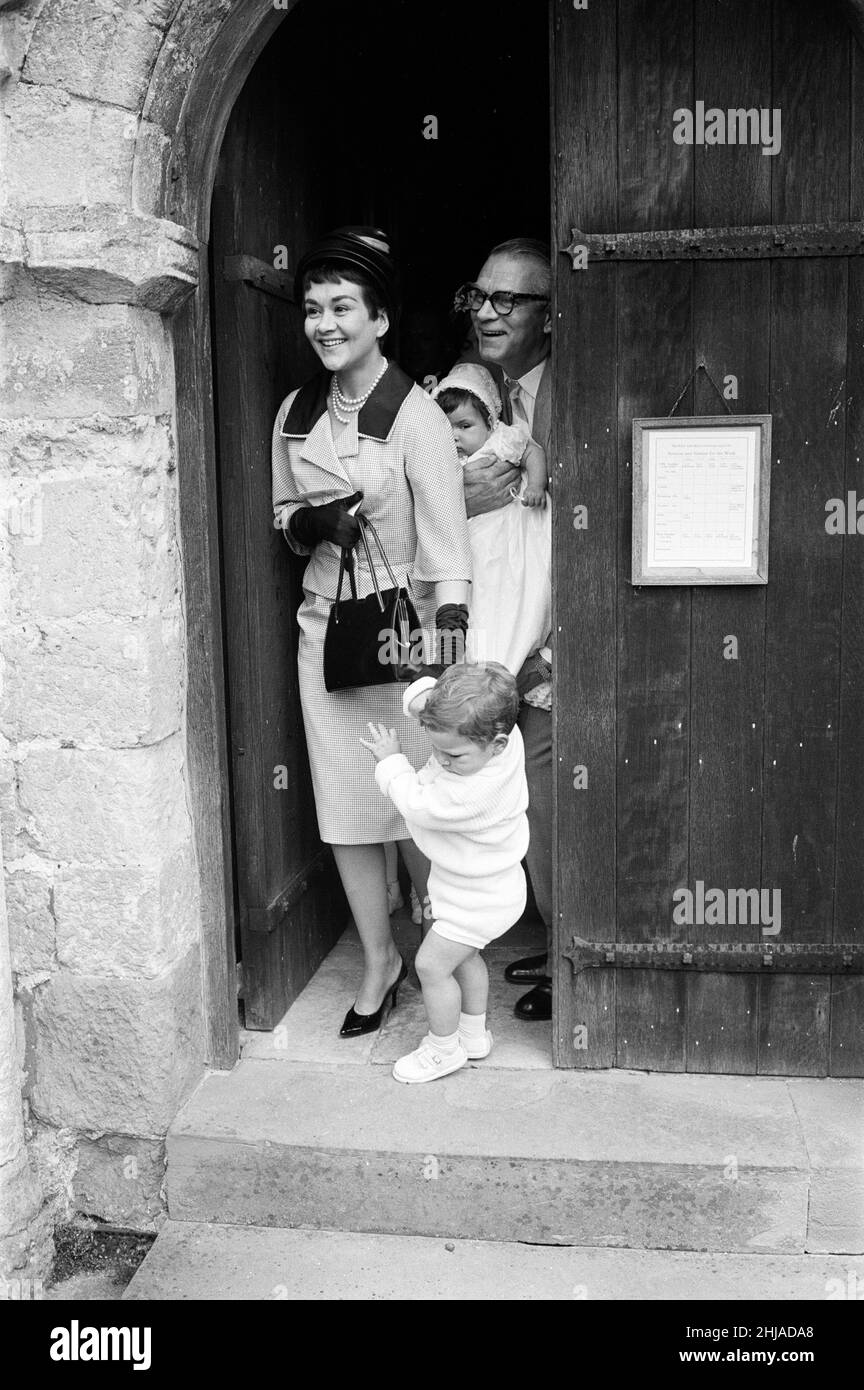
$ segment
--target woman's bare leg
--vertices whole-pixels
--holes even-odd
[[[414,841],[410,839],[405,839],[397,842],[419,900],[422,902],[428,891],[429,861],[426,857],[418,848]]]
[[[425,938],[432,924],[433,919],[428,897],[428,878],[430,866],[429,861],[412,840],[408,839],[397,842],[407,867],[422,910],[421,937]]]
[[[392,936],[387,899],[387,886],[384,849],[382,844],[332,845],[339,873],[364,950],[364,975],[353,1006],[359,1014],[370,1014],[377,1011],[389,986],[394,982],[400,968],[400,956]]]
[[[396,881],[398,874],[398,856],[396,842],[389,841],[384,843],[386,873],[388,884]]]
[[[425,936],[432,922],[431,909],[428,902],[428,879],[430,867],[429,861],[410,838],[397,842],[422,909],[423,915],[421,930],[421,936]]]

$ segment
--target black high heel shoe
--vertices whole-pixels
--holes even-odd
[[[390,1010],[396,1007],[398,990],[408,973],[408,968],[403,958],[397,979],[386,991],[381,1005],[377,1011],[368,1015],[357,1013],[353,1006],[347,1012],[338,1036],[344,1038],[352,1038],[375,1031],[380,1028],[385,1007],[390,1000]]]

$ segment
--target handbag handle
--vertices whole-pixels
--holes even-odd
[[[380,594],[366,535],[367,528],[371,531],[392,586],[397,594],[396,612],[394,616],[402,628],[402,644],[410,650],[411,637],[407,604],[376,529],[370,519],[364,516],[361,523],[363,539],[369,564],[382,612],[384,607]],[[406,657],[406,662],[400,661],[398,657],[392,655],[390,663],[397,681],[414,678],[404,673],[405,664],[410,658]],[[410,577],[406,574],[407,586],[411,587]]]
[[[364,519],[360,524],[360,534],[380,611],[384,612],[384,604],[381,593],[379,584],[367,538],[366,529],[367,524],[372,525]],[[387,567],[392,580],[392,573],[388,563]],[[395,587],[395,578],[393,581]]]
[[[358,511],[355,515],[360,527],[360,534],[379,607],[383,614],[385,608],[367,536],[367,529],[371,532],[393,588],[399,590],[399,585],[376,528],[369,518]],[[352,552],[342,548],[340,555],[340,564],[336,598],[334,606],[335,612],[335,621],[338,622],[338,608],[341,598],[344,570],[348,569],[352,598],[357,599]]]
[[[348,570],[352,599],[357,599],[354,565],[352,552],[341,547],[340,554],[340,564],[336,597],[334,603],[335,622],[338,622],[338,610],[341,597],[344,572]]]
[[[363,516],[361,520],[361,529],[364,539],[368,561],[374,577],[374,569],[365,535],[366,527],[371,532],[393,588],[397,589],[400,587],[385,551],[376,528],[368,517]]]

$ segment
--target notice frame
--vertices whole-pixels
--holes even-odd
[[[633,475],[631,585],[768,584],[768,549],[772,415],[725,415],[719,416],[635,418],[632,423]]]

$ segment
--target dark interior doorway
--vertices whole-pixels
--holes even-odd
[[[279,402],[320,365],[303,337],[301,313],[290,301],[290,273],[273,277],[275,251],[282,246],[289,272],[308,243],[333,225],[367,223],[385,228],[404,279],[404,310],[392,353],[415,380],[443,372],[456,356],[466,329],[450,312],[454,288],[476,275],[489,247],[515,235],[549,238],[549,42],[547,6],[509,0],[444,0],[430,8],[409,0],[299,0],[256,64],[235,106],[225,135],[213,195],[211,249],[214,373],[219,474],[237,946],[243,964],[247,1026],[271,1028],[306,982],[345,924],[336,871],[318,841],[296,684],[296,613],[301,597],[301,569],[271,525],[269,435]]]
[[[404,278],[405,302],[398,348],[401,366],[417,380],[448,365],[455,330],[447,310],[455,287],[476,274],[489,246],[514,235],[549,237],[549,145],[548,26],[546,4],[499,0],[443,0],[430,7],[411,0],[300,0],[257,66],[275,65],[282,77],[286,122],[302,125],[321,184],[321,228],[368,221],[387,230]],[[426,138],[427,116],[437,120],[437,138]]]

